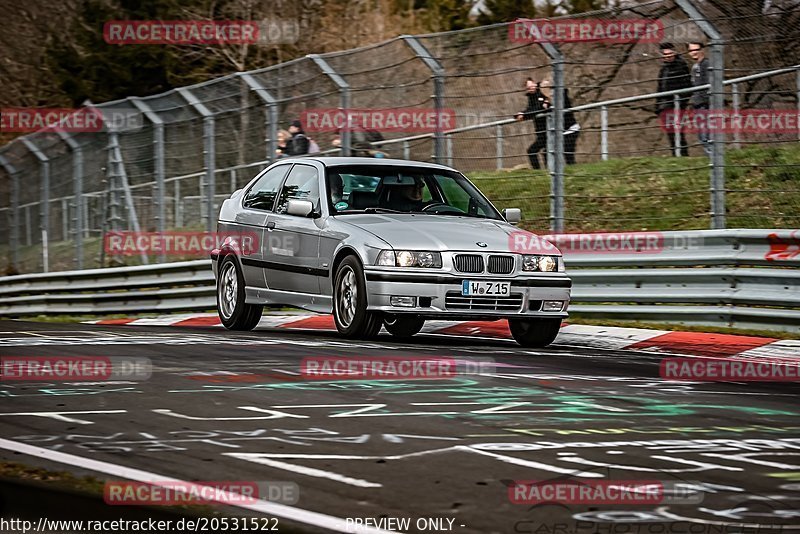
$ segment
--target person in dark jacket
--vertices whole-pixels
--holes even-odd
[[[704,44],[700,42],[690,42],[688,45],[688,52],[690,56],[695,62],[691,69],[691,80],[693,86],[701,86],[709,83],[709,62],[704,53]],[[694,113],[707,114],[709,107],[709,91],[706,89],[694,91],[690,100]],[[709,133],[706,129],[698,132],[698,138],[707,156],[711,157],[712,151]]]
[[[545,113],[550,107],[550,101],[541,91],[538,83],[531,78],[526,79],[526,92],[528,103],[527,107],[515,116],[517,121],[528,120],[533,120],[536,136],[534,142],[529,146],[527,152],[533,169],[540,169],[538,153],[547,147],[547,122]]]
[[[692,86],[689,69],[684,59],[678,55],[673,44],[663,42],[660,46],[663,63],[659,73],[658,80],[657,92],[669,91],[688,88]],[[670,151],[674,154],[676,137],[679,135],[680,156],[688,156],[688,148],[683,131],[667,131],[670,139]],[[665,95],[656,98],[656,113],[660,115],[668,111],[674,110],[674,95]],[[679,94],[678,99],[680,111],[685,112],[689,100],[687,94]],[[661,122],[666,125],[666,120]]]
[[[288,131],[293,136],[286,142],[286,146],[283,152],[286,156],[297,156],[304,155],[309,153],[310,142],[303,130],[301,122],[298,120],[294,120],[289,127]]]
[[[564,111],[563,122],[563,142],[564,160],[566,165],[571,165],[576,163],[575,156],[576,145],[580,134],[580,126],[575,117],[574,111]],[[540,85],[540,89],[548,99],[552,100],[551,83],[549,80],[543,80]],[[563,88],[564,102],[563,109],[568,110],[573,107],[570,98],[568,88]]]

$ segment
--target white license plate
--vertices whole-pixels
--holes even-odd
[[[462,296],[510,296],[510,282],[478,281],[462,280]]]

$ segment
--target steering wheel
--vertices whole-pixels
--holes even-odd
[[[431,211],[435,208],[445,208],[436,210],[437,213],[449,213],[464,214],[464,211],[456,207],[450,205],[443,202],[434,202],[423,207],[420,211],[423,212]]]

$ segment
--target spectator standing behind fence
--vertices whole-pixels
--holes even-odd
[[[538,83],[531,78],[527,78],[525,86],[528,103],[527,107],[515,116],[517,121],[528,120],[533,120],[536,136],[534,142],[529,146],[527,151],[531,165],[533,169],[540,169],[538,153],[547,147],[547,122],[545,113],[550,107],[550,101],[541,91]]]
[[[276,150],[276,156],[279,158],[286,157],[286,146],[288,141],[291,137],[291,134],[286,130],[282,129],[277,131]]]
[[[688,66],[683,58],[678,55],[673,44],[666,42],[659,45],[663,62],[658,79],[657,92],[662,92],[690,88],[692,84]],[[679,136],[679,152],[681,156],[688,156],[688,148],[683,131],[678,128],[672,129],[667,128],[667,132],[670,140],[670,151],[674,154],[676,143],[676,137]],[[656,112],[659,116],[668,111],[674,110],[674,95],[665,95],[656,98]],[[679,94],[678,99],[681,114],[686,110],[688,103],[688,97],[684,94]],[[667,123],[662,116],[661,124],[666,125]],[[674,124],[679,124],[677,116]]]
[[[690,42],[688,45],[688,51],[690,56],[695,62],[691,69],[691,76],[692,86],[701,86],[709,83],[708,68],[709,62],[704,53],[704,44],[700,42]],[[709,91],[705,89],[694,91],[690,99],[693,111],[700,114],[707,114],[709,107]],[[698,133],[698,139],[702,146],[707,156],[711,157],[712,153],[712,149],[708,130],[700,130]]]
[[[354,130],[351,135],[351,143],[350,156],[359,157],[365,157],[384,158],[388,157],[388,153],[378,150],[381,146],[379,142],[384,140],[383,134],[375,130]],[[341,135],[338,133],[332,142],[333,148],[341,148]]]
[[[570,110],[564,112],[563,121],[563,147],[565,164],[570,165],[575,164],[575,151],[580,131],[580,126],[575,117],[574,112]],[[540,85],[541,92],[549,99],[552,100],[551,88],[552,86],[550,80],[543,80]],[[566,86],[563,91],[564,101],[563,109],[568,110],[573,107]]]
[[[309,153],[310,143],[309,139],[304,133],[301,122],[298,120],[294,120],[289,127],[289,132],[292,136],[287,142],[284,154],[288,156],[297,156],[304,155]]]

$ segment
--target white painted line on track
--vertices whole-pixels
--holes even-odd
[[[187,484],[191,482],[155,474],[150,472],[55,451],[0,438],[0,448],[33,456],[47,460],[90,470],[130,480],[158,485],[175,484]],[[253,504],[235,502],[249,500],[235,492],[220,491],[221,498],[227,506],[232,506],[286,519],[300,523],[319,527],[338,532],[349,532],[346,521],[340,518],[291,506],[259,500]],[[396,534],[397,531],[390,531],[359,525],[359,532],[366,534]]]

